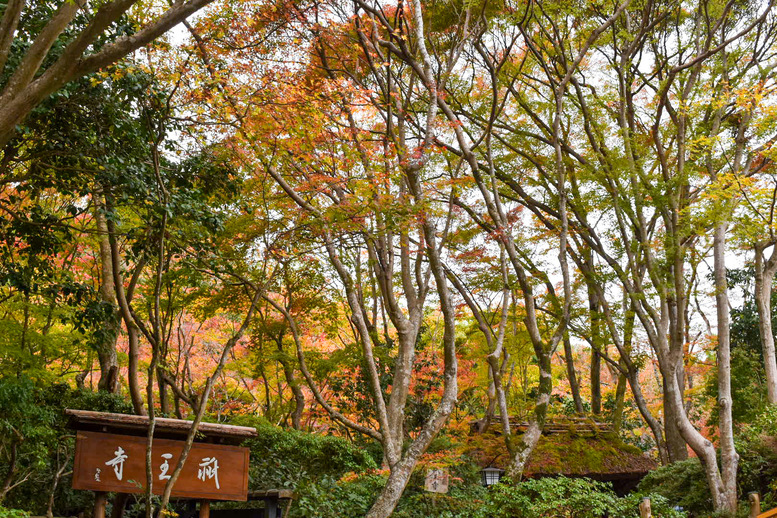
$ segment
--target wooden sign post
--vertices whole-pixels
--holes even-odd
[[[176,439],[185,435],[192,423],[182,420],[158,419],[154,430],[165,438],[153,438],[151,454],[152,464],[152,479],[148,481],[146,468],[147,438],[143,432],[143,424],[147,425],[147,417],[68,410],[67,414],[71,416],[71,427],[77,429],[72,485],[74,489],[90,490],[96,492],[94,518],[104,518],[107,493],[145,493],[150,485],[153,494],[162,494],[181,456],[186,441]],[[249,449],[235,445],[195,442],[190,449],[186,461],[171,493],[171,497],[200,499],[200,518],[209,518],[211,500],[247,501],[248,491]],[[206,439],[236,442],[256,435],[255,429],[223,425],[205,424],[199,428]]]
[[[73,488],[103,492],[144,493],[149,484],[146,478],[146,438],[131,436],[79,431],[77,435],[73,476]],[[195,443],[190,450],[187,460],[171,494],[173,497],[218,500],[229,500],[246,501],[247,495],[249,450],[245,448],[235,446]],[[162,494],[166,483],[178,461],[184,445],[183,441],[155,439],[152,446],[153,478],[151,485],[153,494]]]

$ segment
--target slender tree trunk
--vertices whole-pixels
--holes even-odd
[[[715,228],[713,249],[714,253],[714,271],[716,294],[716,305],[718,336],[717,354],[718,374],[719,432],[720,437],[721,473],[724,493],[720,497],[719,509],[734,513],[737,507],[737,471],[739,456],[736,451],[734,441],[731,387],[729,308],[728,288],[726,276],[725,253],[725,242],[728,225],[725,221],[718,224]]]
[[[2,502],[12,486],[17,467],[18,451],[18,441],[14,440],[11,444],[9,449],[10,451],[10,458],[8,464],[8,470],[0,488],[0,502]]]
[[[623,329],[623,337],[619,360],[620,372],[616,389],[616,401],[613,418],[613,426],[616,433],[619,433],[622,427],[626,389],[629,382],[628,371],[634,367],[630,357],[632,352],[632,346],[634,326],[636,316],[633,310],[633,306],[629,305],[629,309],[626,313]],[[656,444],[660,446],[662,437],[656,437]],[[665,456],[659,455],[663,462]],[[627,300],[624,300],[624,305],[628,304]],[[663,449],[658,447],[660,453]],[[606,318],[605,314],[602,318]]]
[[[286,381],[290,388],[293,394],[295,407],[291,414],[292,426],[295,430],[302,430],[302,424],[301,420],[305,405],[305,397],[299,382],[294,375],[294,371],[288,359],[283,358],[283,354],[282,335],[278,337],[277,344],[278,349],[281,354],[279,361],[282,367]]]
[[[646,400],[642,392],[637,370],[634,368],[628,372],[628,379],[636,405],[642,417],[648,425],[655,439],[661,463],[665,465],[671,462],[666,442],[662,430],[661,424],[650,411]]]
[[[773,249],[767,261],[764,256],[764,248],[770,245],[775,247],[774,243],[755,245],[755,296],[760,337],[764,361],[767,389],[767,396],[770,404],[777,404],[777,361],[775,357],[775,343],[772,325],[771,296],[775,275],[777,271],[777,246]]]
[[[615,397],[615,403],[612,420],[613,424],[613,428],[616,434],[620,432],[622,426],[625,402],[625,397],[627,385],[627,376],[621,371],[618,376]],[[625,365],[621,361],[621,368],[625,368]]]
[[[119,246],[116,237],[115,223],[110,219],[106,218],[106,222],[111,252],[111,260],[115,294],[126,328],[128,340],[128,385],[134,412],[139,415],[146,415],[142,392],[139,381],[139,358],[140,352],[139,331],[130,312],[128,298],[125,293],[121,271],[121,260]],[[106,210],[113,210],[106,196]]]
[[[565,361],[566,365],[568,379],[570,384],[570,390],[572,394],[577,414],[584,414],[584,409],[582,399],[580,395],[580,389],[574,364],[573,352],[569,338],[568,333],[565,333],[563,340],[564,346]]]
[[[98,390],[114,393],[118,390],[118,364],[116,346],[119,330],[120,317],[116,308],[113,267],[109,237],[105,214],[105,206],[102,193],[98,190],[93,196],[93,200],[95,208],[94,213],[99,243],[99,257],[101,271],[99,293],[101,301],[111,308],[110,317],[103,323],[103,327],[95,346],[100,366],[100,378],[98,384]]]
[[[588,291],[589,313],[589,318],[591,337],[591,350],[590,369],[591,391],[591,411],[596,416],[601,415],[601,405],[602,401],[601,386],[601,360],[600,347],[602,347],[600,313],[598,295],[589,284]]]
[[[684,410],[682,393],[678,386],[676,373],[668,369],[661,372],[666,380],[670,381],[666,384],[668,400],[676,411],[678,417],[677,428],[679,432],[701,461],[709,487],[714,510],[730,510],[727,489],[718,467],[717,452],[712,442],[701,434],[693,425]]]
[[[168,415],[170,410],[169,405],[169,400],[167,388],[167,384],[163,375],[162,368],[158,366],[157,379],[158,390],[159,396],[160,408],[160,412],[164,415]]]
[[[488,402],[484,417],[477,424],[476,432],[482,433],[488,430],[494,418],[497,404],[496,397],[496,391],[493,372],[490,365],[488,370],[489,376],[489,385],[487,391]]]
[[[534,410],[527,429],[521,437],[520,443],[506,472],[506,476],[514,482],[518,482],[522,477],[531,455],[538,443],[546,420],[552,389],[551,359],[549,354],[538,354],[539,378],[538,394]]]
[[[59,483],[62,477],[72,473],[72,471],[66,471],[68,465],[67,456],[63,462],[60,454],[63,448],[64,447],[60,444],[57,446],[56,457],[56,466],[57,470],[55,473],[51,489],[50,488],[48,503],[46,513],[47,518],[53,518],[53,509],[55,501],[56,493]],[[67,449],[65,448],[65,455],[67,455]]]
[[[272,399],[270,385],[269,381],[266,375],[264,366],[262,365],[260,368],[260,375],[263,381],[264,390],[265,394],[264,415],[265,419],[269,419],[270,413],[272,406]]]

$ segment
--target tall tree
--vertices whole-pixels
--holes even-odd
[[[136,30],[124,25],[125,34],[114,40],[105,39],[136,4],[136,0],[116,0],[108,2],[63,2],[58,5],[44,2],[29,3],[25,0],[13,0],[6,3],[0,22],[0,73],[5,79],[0,95],[0,148],[14,136],[16,126],[22,122],[37,105],[68,82],[110,65],[132,52],[146,45],[207,4],[210,0],[173,1],[168,7],[156,6],[160,11],[140,22]]]

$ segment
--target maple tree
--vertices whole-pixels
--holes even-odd
[[[518,484],[550,418],[577,413],[612,422],[617,434],[639,443],[666,465],[697,456],[716,511],[735,512],[738,494],[737,414],[730,329],[758,325],[768,402],[777,399],[771,300],[777,261],[774,249],[774,22],[772,4],[646,0],[568,6],[567,2],[327,1],[222,0],[187,23],[179,42],[163,42],[105,69],[208,1],[190,0],[141,12],[131,1],[82,6],[8,2],[0,26],[0,56],[6,82],[0,98],[0,136],[5,174],[0,181],[0,267],[3,344],[0,371],[37,380],[69,379],[77,386],[128,395],[136,414],[222,419],[261,414],[275,424],[379,444],[383,470],[364,510],[370,517],[391,515],[416,471],[453,464],[455,449],[426,453],[440,436],[485,442],[499,426],[511,482]],[[729,323],[732,250],[752,256],[755,317]],[[510,418],[527,420],[520,434]]]

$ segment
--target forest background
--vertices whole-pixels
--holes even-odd
[[[640,0],[622,2],[233,0],[63,2],[7,0],[0,21],[0,458],[0,516],[27,512],[70,516],[88,507],[87,497],[67,489],[74,440],[63,427],[65,406],[257,425],[253,487],[295,487],[298,516],[350,516],[635,516],[637,499],[649,492],[662,515],[727,516],[746,511],[739,502],[755,489],[776,506],[777,365],[773,329],[777,188],[775,175],[777,23],[771,2]],[[562,479],[520,481],[547,421],[576,414],[611,422],[618,440],[638,448],[662,464],[632,495],[621,499],[600,483]],[[480,487],[472,450],[499,426],[508,464],[505,483],[490,491]],[[455,474],[452,492],[441,504],[419,490],[424,471],[444,466]],[[170,486],[159,502],[148,496],[135,513],[167,508]],[[527,423],[521,434],[497,416],[512,416]]]

